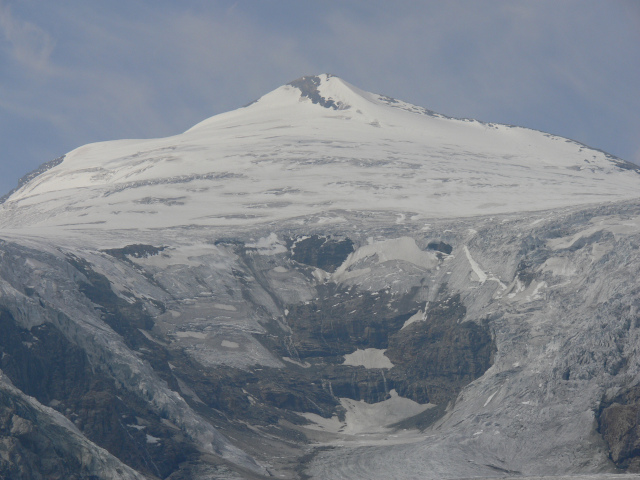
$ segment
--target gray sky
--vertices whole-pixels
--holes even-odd
[[[111,139],[160,137],[180,133],[204,118],[240,107],[279,86],[305,74],[332,73],[365,90],[392,96],[449,115],[526,126],[571,138],[640,164],[640,0],[439,1],[388,0],[274,0],[270,1],[158,0],[66,0],[58,3],[39,0],[0,0],[0,195],[14,187],[19,177],[41,164],[86,143]]]

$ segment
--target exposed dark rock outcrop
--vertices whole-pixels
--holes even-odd
[[[319,297],[315,302],[288,306],[289,311],[288,320],[294,332],[292,337],[293,343],[301,358],[316,357],[333,357],[351,353],[358,348],[387,348],[389,336],[400,329],[410,314],[399,314],[387,305],[393,300],[391,296],[383,292],[370,293],[364,292],[354,295],[347,290],[337,288],[332,285],[318,287]]]
[[[75,437],[65,428],[57,424],[28,402],[21,398],[0,389],[0,478],[7,479],[56,480],[93,480],[113,478],[110,471],[102,474],[92,467],[95,460],[86,450],[80,439]]]
[[[442,301],[432,303],[427,311],[426,320],[415,322],[393,335],[389,340],[389,345],[386,354],[396,366],[391,370],[389,377],[399,394],[423,403],[429,402],[437,404],[445,403],[453,399],[463,387],[483,374],[491,365],[494,346],[488,329],[475,323],[463,321],[467,310],[460,300],[460,296],[456,294]]]
[[[66,155],[63,155],[50,161],[44,163],[38,167],[34,170],[28,173],[19,179],[17,187],[13,189],[9,192],[1,197],[0,198],[0,204],[4,203],[11,195],[19,190],[23,186],[38,176],[63,162]]]
[[[454,248],[450,245],[442,241],[433,241],[435,242],[430,242],[427,246],[428,249],[437,251],[448,255],[452,253],[453,249]]]
[[[618,395],[613,399],[604,403],[598,411],[599,430],[607,445],[611,459],[617,467],[632,472],[640,472],[640,388],[636,387],[628,390]]]
[[[102,250],[103,252],[121,260],[128,260],[127,255],[135,258],[145,258],[151,256],[157,255],[164,250],[164,247],[156,247],[152,245],[134,244],[119,248]]]
[[[335,271],[346,259],[354,250],[353,242],[348,238],[340,240],[329,237],[322,237],[318,235],[313,235],[303,239],[292,240],[288,242],[292,252],[291,258],[300,263],[311,266],[320,268],[331,273]]]
[[[336,110],[348,109],[350,105],[346,105],[341,102],[337,102],[331,98],[327,99],[321,95],[318,89],[321,83],[320,77],[316,76],[304,76],[291,82],[288,85],[298,88],[301,92],[302,97],[310,99],[313,104],[318,104],[326,108],[330,108]]]
[[[402,327],[415,310],[399,315],[386,293],[350,295],[344,291],[325,289],[322,296],[314,303],[291,306],[288,320],[293,330],[292,341],[300,358],[318,366],[318,361],[328,365],[318,373],[330,384],[334,395],[373,403],[386,399],[391,388],[395,388],[399,394],[421,403],[445,403],[453,399],[466,384],[479,377],[491,366],[494,346],[488,329],[473,322],[463,322],[466,310],[458,294],[431,304],[427,313],[427,319]],[[395,366],[386,373],[380,369],[367,370],[362,367],[342,365],[343,355],[354,352],[355,348],[367,348],[386,349],[386,355]]]
[[[125,341],[134,348],[142,344],[150,343],[138,329],[151,330],[154,323],[152,318],[144,309],[140,301],[127,302],[114,293],[107,278],[93,270],[87,262],[76,257],[69,257],[70,263],[85,275],[86,281],[80,283],[79,290],[102,311],[101,319],[122,336]]]
[[[106,449],[125,463],[144,473],[157,476],[166,476],[195,451],[181,433],[164,425],[142,400],[117,387],[112,379],[93,369],[84,351],[70,342],[51,324],[43,324],[28,330],[18,327],[8,310],[0,310],[0,368],[16,387],[45,405],[49,405],[66,416],[92,441]],[[154,438],[162,438],[162,442],[153,442]]]

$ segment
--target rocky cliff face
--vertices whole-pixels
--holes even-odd
[[[354,216],[347,226],[316,227],[311,231],[289,225],[277,231],[245,232],[190,245],[124,245],[119,249],[62,248],[3,242],[2,365],[4,377],[48,414],[64,415],[82,437],[148,478],[183,478],[207,468],[224,477],[296,476],[302,470],[317,478],[338,478],[357,474],[350,467],[355,458],[372,470],[362,473],[377,479],[389,474],[378,462],[390,465],[406,454],[404,479],[428,468],[437,476],[493,475],[500,470],[530,474],[612,471],[637,469],[637,330],[640,206],[630,203],[534,214],[433,223],[425,233],[421,225],[401,224],[392,231],[365,228]],[[21,428],[12,426],[17,400],[3,396],[5,449],[4,472],[18,471],[31,455],[47,456],[45,444],[24,440]],[[389,405],[376,427],[362,410],[366,406]],[[343,446],[305,455],[333,442]],[[393,406],[399,397],[419,407]]]

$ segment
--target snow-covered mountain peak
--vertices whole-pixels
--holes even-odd
[[[336,110],[345,110],[351,108],[353,104],[360,104],[366,100],[367,93],[360,90],[337,77],[329,74],[324,74],[317,76],[304,76],[289,83],[288,86],[294,87],[300,91],[301,98],[310,100],[313,103],[328,108]]]
[[[640,168],[567,139],[523,128],[450,118],[392,98],[364,92],[331,75],[295,79],[245,107],[207,119],[182,134],[160,139],[113,141],[82,146],[28,174],[0,205],[0,478],[86,477],[122,480],[149,478],[426,478],[586,478],[580,474],[640,470],[636,428],[627,421],[640,416],[640,292]]]
[[[270,92],[240,109],[207,119],[193,127],[188,131],[200,130],[208,128],[216,128],[222,122],[232,121],[238,117],[245,118],[249,116],[256,118],[266,116],[279,118],[283,121],[290,119],[299,120],[303,118],[329,116],[336,118],[345,118],[344,114],[348,114],[348,118],[362,121],[380,112],[380,106],[391,105],[388,100],[396,101],[387,97],[377,95],[361,90],[338,77],[330,74],[323,74],[301,77]]]
[[[187,227],[244,226],[311,216],[340,219],[343,212],[385,212],[415,219],[444,218],[530,211],[639,197],[640,183],[637,167],[571,140],[524,128],[453,119],[389,97],[365,92],[332,75],[304,76],[269,93],[248,106],[207,119],[182,134],[161,139],[112,141],[82,146],[30,176],[0,207],[0,227],[7,229],[53,228],[60,231],[129,229],[133,231]]]

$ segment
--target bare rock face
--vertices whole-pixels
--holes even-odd
[[[124,245],[113,249],[58,249],[3,242],[0,367],[14,392],[3,398],[3,472],[50,471],[51,479],[84,471],[77,452],[87,447],[113,460],[123,472],[154,478],[188,478],[199,473],[230,478],[263,478],[267,475],[337,478],[354,475],[349,458],[373,469],[360,474],[382,479],[398,454],[406,459],[406,479],[428,468],[450,476],[491,475],[499,469],[520,473],[630,471],[638,469],[638,398],[634,379],[640,365],[634,347],[639,336],[640,295],[633,279],[640,268],[635,227],[639,207],[631,204],[584,209],[531,218],[480,218],[471,223],[441,222],[424,233],[419,226],[405,225],[392,232],[366,231],[355,214],[350,228],[325,227],[325,234],[288,224],[282,231],[239,231],[184,248],[178,243]],[[338,449],[315,449],[316,442],[340,441]],[[380,448],[360,443],[362,435],[382,442]],[[459,461],[475,454],[486,466]],[[572,455],[577,460],[563,471],[563,459]]]
[[[76,474],[80,469],[80,461],[71,462],[67,456],[58,453],[59,445],[54,444],[47,436],[38,431],[38,427],[33,422],[18,415],[15,405],[8,405],[8,399],[4,396],[0,400],[3,406],[0,412],[0,463],[0,474],[5,478],[32,478],[36,479],[47,478],[84,478]]]
[[[10,479],[26,478],[40,480],[68,479],[79,480],[101,479],[140,480],[144,477],[122,463],[115,457],[91,443],[54,411],[48,410],[33,399],[25,396],[13,386],[6,384],[6,377],[0,378],[4,384],[0,386],[0,477]]]
[[[354,250],[353,242],[349,238],[341,239],[333,239],[326,237],[321,237],[317,234],[306,237],[291,240],[287,243],[292,253],[291,258],[297,262],[307,265],[319,268],[330,273],[334,272],[347,258]]]
[[[459,295],[455,295],[440,302],[431,303],[426,314],[426,320],[409,325],[394,335],[390,340],[386,354],[396,367],[390,373],[399,394],[421,403],[445,404],[454,399],[463,387],[483,374],[491,365],[494,346],[488,328],[471,322],[463,322],[466,312]]]
[[[92,369],[86,353],[76,345],[70,342],[52,324],[44,324],[28,330],[19,328],[7,310],[0,312],[0,327],[3,333],[0,343],[2,355],[1,368],[5,375],[23,392],[45,405],[49,405],[67,416],[88,439],[104,448],[127,464],[146,474],[163,477],[174,470],[178,464],[186,459],[193,448],[186,445],[176,446],[170,439],[177,435],[156,419],[145,403],[118,388],[112,378]],[[145,447],[147,435],[155,435],[165,440]],[[185,440],[182,435],[178,435],[179,443]],[[9,432],[16,435],[15,426]]]
[[[640,401],[638,388],[633,388],[622,394],[618,395],[611,401],[604,402],[599,413],[599,429],[608,447],[611,459],[617,467],[632,472],[640,472],[640,428],[638,420],[640,416]]]

